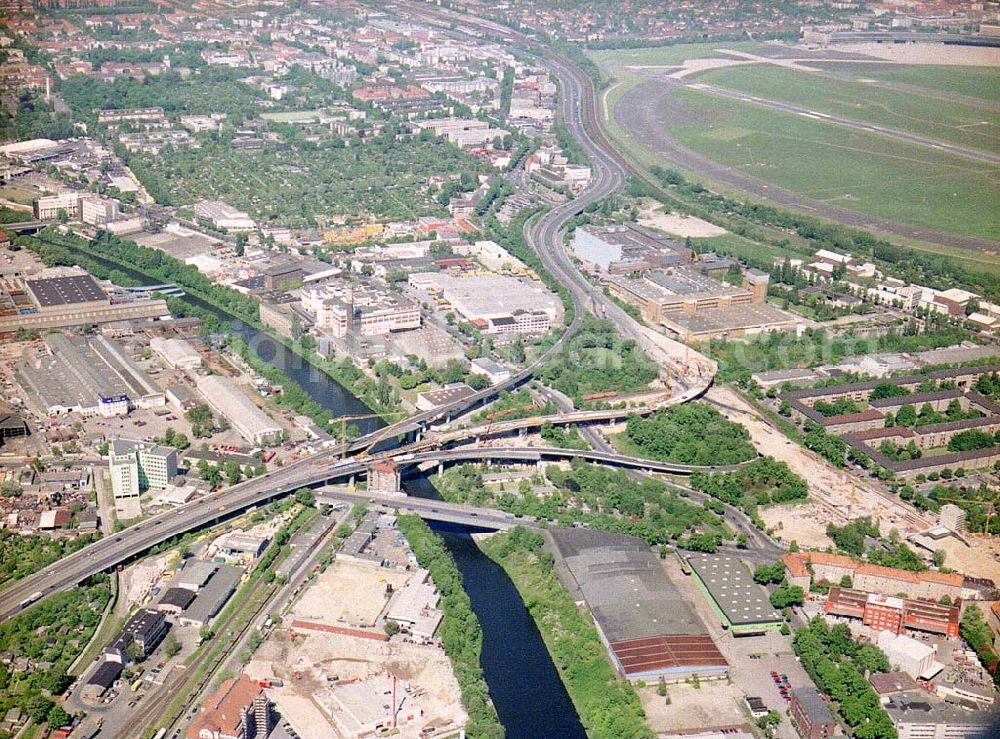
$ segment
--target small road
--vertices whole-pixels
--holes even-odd
[[[758,97],[735,91],[701,83],[690,83],[688,87],[708,94],[804,117],[898,140],[902,142],[930,148],[985,163],[1000,164],[1000,155],[964,147],[889,127],[874,124],[815,111],[799,106]]]

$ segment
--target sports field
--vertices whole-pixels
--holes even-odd
[[[648,166],[654,163],[677,167],[712,184],[713,172],[682,152],[706,158],[758,181],[751,194],[767,200],[765,183],[809,199],[804,208],[820,214],[825,206],[835,206],[900,223],[1000,243],[1000,220],[993,206],[1000,182],[1000,68],[949,66],[900,66],[865,60],[845,61],[846,55],[763,45],[697,44],[664,48],[593,52],[593,58],[615,79],[604,97],[608,130],[636,161]],[[735,56],[719,52],[723,48],[767,56],[778,63],[740,63]],[[699,70],[680,79],[669,75],[687,59],[696,59]],[[711,86],[736,97],[725,97],[691,85]],[[781,105],[800,107],[815,117],[776,108]],[[885,127],[885,131],[858,130],[853,125]],[[938,144],[963,148],[963,153],[939,149]],[[906,141],[893,132],[919,137],[920,142]],[[730,179],[722,184],[728,190],[741,184]],[[817,71],[792,68],[790,60]]]

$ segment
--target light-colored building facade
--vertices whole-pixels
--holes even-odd
[[[111,442],[109,450],[109,469],[112,482],[112,489],[115,499],[128,498],[137,498],[144,491],[150,489],[165,489],[177,474],[177,449],[143,442],[116,439]]]

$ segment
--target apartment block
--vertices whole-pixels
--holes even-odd
[[[116,439],[111,442],[109,453],[109,468],[112,481],[112,488],[115,499],[126,498],[137,498],[145,489],[165,489],[177,474],[177,449],[143,442]]]

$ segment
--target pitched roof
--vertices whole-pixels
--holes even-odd
[[[219,689],[204,702],[202,710],[190,727],[187,733],[188,739],[197,739],[203,729],[215,732],[234,734],[239,726],[241,709],[250,705],[263,691],[259,684],[244,674],[239,680],[228,679],[222,683]]]

